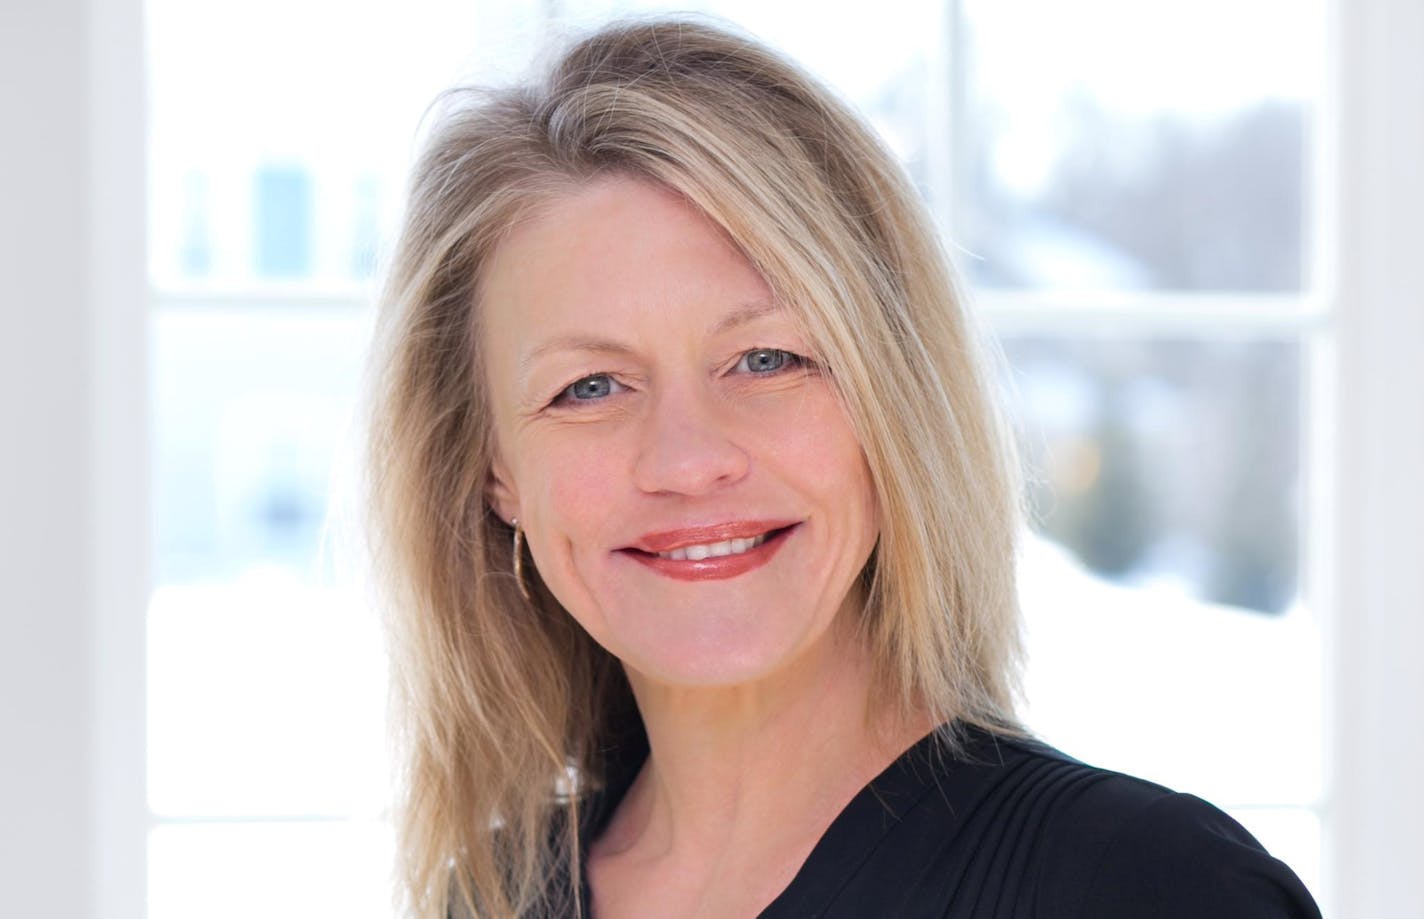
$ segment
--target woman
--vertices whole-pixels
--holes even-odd
[[[407,771],[400,843],[410,911],[417,916],[1318,916],[1298,880],[1225,816],[1198,800],[1079,764],[1026,738],[1013,715],[1019,632],[1013,566],[1019,495],[1009,448],[954,284],[913,190],[871,133],[825,90],[764,47],[700,23],[667,21],[611,27],[572,47],[537,86],[451,96],[414,176],[408,218],[390,282],[373,450],[373,494],[380,560],[390,578]]]

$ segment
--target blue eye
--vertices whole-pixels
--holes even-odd
[[[798,358],[795,354],[779,349],[757,349],[744,353],[738,362],[737,369],[754,374],[764,374],[773,373],[782,369]]]
[[[595,374],[578,380],[560,392],[555,401],[560,402],[567,400],[590,401],[602,399],[616,392],[622,391],[625,387],[618,383],[609,374]]]

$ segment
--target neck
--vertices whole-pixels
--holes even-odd
[[[906,748],[933,728],[932,719],[871,710],[872,665],[856,637],[838,633],[774,676],[745,686],[706,688],[669,687],[630,671],[629,677],[649,739],[650,757],[598,846],[609,855],[636,849],[644,857],[700,864],[730,852],[791,852],[797,866],[844,805]]]

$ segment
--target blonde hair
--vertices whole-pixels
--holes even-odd
[[[862,577],[867,597],[860,628],[877,667],[877,704],[999,730],[1013,730],[1019,640],[1013,557],[1020,496],[1010,446],[993,404],[982,356],[927,214],[893,158],[852,112],[786,60],[747,38],[699,22],[658,20],[615,24],[573,45],[539,83],[498,91],[458,90],[449,94],[413,176],[407,213],[381,314],[370,479],[376,557],[390,590],[396,701],[405,768],[399,842],[408,912],[424,917],[573,914],[579,880],[579,799],[601,781],[608,738],[641,727],[619,664],[578,627],[525,566],[534,597],[526,601],[512,577],[511,530],[485,503],[494,445],[477,343],[480,272],[505,232],[533,208],[611,171],[673,188],[720,225],[804,326],[835,385],[868,459],[884,525]]]

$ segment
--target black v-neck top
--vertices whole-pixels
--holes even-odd
[[[1306,889],[1287,866],[1272,857],[1234,820],[1206,802],[1139,779],[1084,765],[1041,743],[964,727],[960,753],[946,754],[937,733],[920,740],[857,794],[832,823],[787,888],[760,915],[760,919],[1107,919],[1319,919],[1320,913]],[[647,754],[644,746],[612,773],[605,793],[588,812],[584,838],[596,839]],[[586,883],[580,892],[586,917],[592,900]]]

